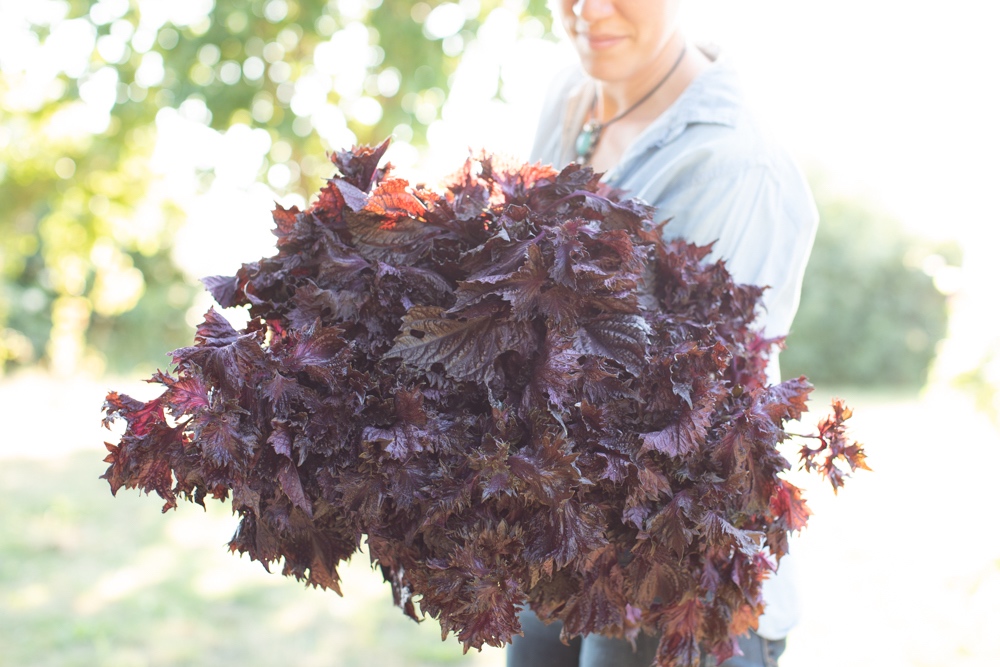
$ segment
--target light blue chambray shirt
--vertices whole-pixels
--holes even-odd
[[[736,282],[768,286],[762,298],[764,309],[758,318],[768,336],[787,335],[798,306],[803,275],[818,224],[818,213],[807,183],[792,159],[760,130],[744,104],[735,71],[721,59],[698,76],[667,111],[660,115],[628,148],[617,165],[605,174],[603,181],[655,206],[657,221],[671,219],[663,230],[666,238],[682,237],[701,245],[715,242],[710,259],[724,259]],[[556,77],[545,104],[530,158],[560,168],[575,160],[574,144],[594,95],[593,83],[578,66]],[[783,639],[799,618],[792,559],[784,557],[779,575],[766,579],[763,592],[767,607],[757,633],[769,639]],[[769,383],[781,382],[776,356],[768,366]]]
[[[602,180],[656,207],[656,221],[671,219],[664,229],[666,238],[681,237],[700,245],[715,242],[710,259],[724,259],[736,282],[768,286],[762,298],[764,309],[758,319],[769,336],[787,335],[798,306],[802,278],[818,224],[816,206],[804,177],[792,159],[759,129],[744,105],[735,72],[723,61],[716,61],[690,84],[674,104],[645,129]],[[595,92],[591,81],[579,67],[562,73],[554,83],[544,107],[530,159],[562,167],[575,160],[574,143]],[[776,362],[769,367],[769,381],[780,381]]]

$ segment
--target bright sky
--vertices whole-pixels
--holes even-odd
[[[1000,45],[995,32],[1000,23],[1000,3],[989,0],[837,0],[690,0],[688,7],[692,27],[724,46],[738,63],[750,95],[772,127],[803,163],[824,169],[841,184],[867,192],[898,215],[910,227],[931,235],[979,232],[985,226],[1000,227],[1000,215],[991,197],[1000,179],[1000,74]]]

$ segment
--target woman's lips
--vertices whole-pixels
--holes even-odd
[[[590,50],[595,51],[605,50],[613,47],[623,41],[625,38],[621,36],[603,35],[582,35],[587,42]]]

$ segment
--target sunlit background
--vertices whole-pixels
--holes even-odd
[[[432,183],[460,165],[471,147],[526,157],[548,81],[575,57],[554,31],[544,0],[331,0],[325,3],[290,0],[0,0],[0,415],[6,428],[0,444],[0,665],[502,665],[502,651],[464,655],[454,638],[442,643],[432,619],[417,626],[392,607],[388,590],[360,557],[347,568],[345,597],[306,589],[226,551],[236,521],[221,504],[205,512],[191,506],[161,517],[157,499],[126,493],[113,500],[102,480],[100,404],[109,387],[148,396],[141,379],[166,362],[165,352],[187,344],[209,303],[196,278],[233,272],[243,263],[273,252],[270,211],[274,204],[305,206],[331,171],[327,153],[393,136],[388,156],[402,177]],[[967,667],[1000,663],[1000,553],[994,473],[1000,466],[1000,335],[997,328],[1000,154],[1000,5],[988,0],[687,0],[684,20],[695,40],[716,43],[738,70],[759,119],[797,157],[813,184],[823,220],[783,367],[787,374],[807,373],[817,384],[817,413],[830,395],[843,395],[856,406],[856,437],[866,442],[875,472],[853,479],[839,496],[804,480],[815,515],[795,546],[804,620],[790,637],[782,667],[871,666]]]

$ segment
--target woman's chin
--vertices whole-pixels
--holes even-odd
[[[608,82],[620,80],[627,77],[628,68],[620,60],[603,57],[581,57],[581,64],[589,76],[595,79]]]

